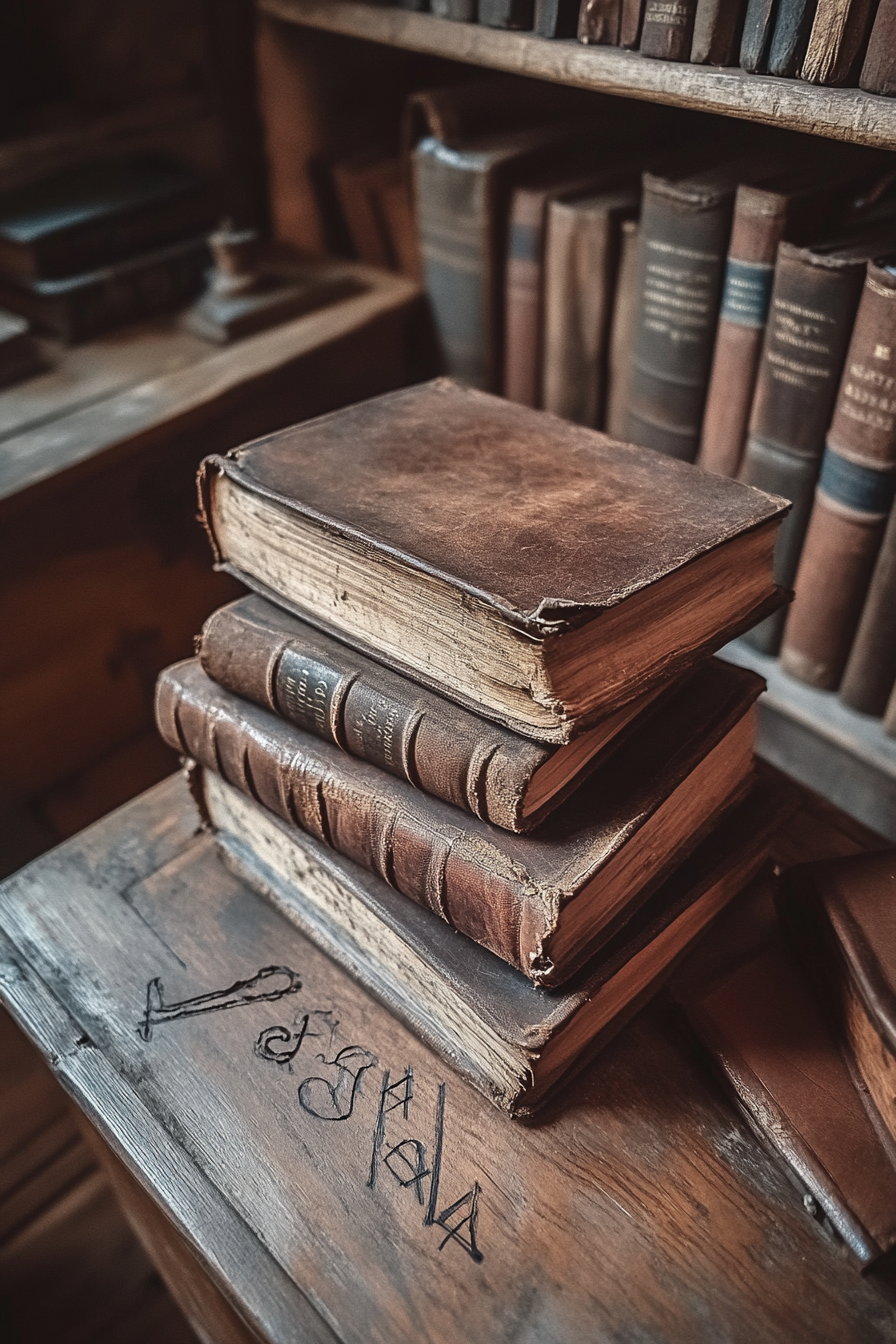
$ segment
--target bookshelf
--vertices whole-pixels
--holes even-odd
[[[749,75],[738,69],[722,69],[652,59],[618,48],[583,45],[574,40],[549,40],[527,33],[497,30],[439,19],[431,15],[348,0],[259,0],[261,13],[284,22],[588,90],[735,117],[849,142],[896,150],[896,100],[866,93],[858,89],[821,87],[798,80]]]

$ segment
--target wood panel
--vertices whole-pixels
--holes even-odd
[[[650,59],[622,49],[543,39],[532,35],[449,21],[395,7],[358,3],[353,0],[260,0],[261,9],[269,15],[295,24],[596,91],[733,116],[856,143],[896,150],[896,101],[854,89],[825,88],[797,80],[748,75],[738,69],[722,69]]]

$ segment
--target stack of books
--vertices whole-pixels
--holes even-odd
[[[256,591],[209,618],[193,659],[164,671],[158,684],[157,719],[163,738],[190,760],[194,797],[231,863],[263,885],[298,925],[497,1104],[515,1115],[533,1110],[648,997],[688,946],[757,870],[780,814],[775,797],[752,788],[754,711],[762,680],[710,654],[781,602],[771,562],[785,503],[760,491],[446,380],[435,380],[295,426],[203,464],[199,482],[202,511],[217,564]]]
[[[142,153],[85,162],[0,196],[0,305],[69,344],[89,339],[124,323],[136,321],[186,303],[201,290],[208,261],[206,236],[220,209],[220,187],[197,171],[158,154]]]

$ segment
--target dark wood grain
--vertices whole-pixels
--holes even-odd
[[[130,1170],[162,1203],[218,1282],[227,1281],[244,1317],[267,1339],[297,1338],[281,1307],[297,1284],[319,1312],[320,1336],[352,1341],[580,1340],[725,1341],[879,1341],[896,1339],[896,1316],[885,1298],[818,1232],[780,1169],[760,1151],[708,1080],[691,1046],[659,1006],[641,1016],[534,1129],[508,1122],[469,1089],[222,865],[175,778],[38,862],[0,888],[0,923],[5,933],[0,992]],[[273,964],[298,972],[303,988],[272,1002],[245,1002],[226,1011],[157,1013],[148,1041],[140,1036],[150,980],[160,977],[162,1005],[225,989]],[[290,1049],[303,1037],[290,1061],[275,1062],[279,1037],[261,1034],[281,1026]],[[439,1112],[444,1114],[437,1193],[430,1210]],[[384,1083],[395,1106],[377,1129]],[[479,1214],[473,1242],[468,1216],[475,1191]],[[407,1069],[414,1073],[406,1114]]]

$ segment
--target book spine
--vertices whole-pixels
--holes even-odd
[[[891,508],[867,597],[840,688],[840,697],[849,706],[863,713],[880,716],[885,712],[889,696],[896,682],[896,535],[896,508]]]
[[[689,61],[693,35],[697,0],[645,0],[640,47],[641,54],[653,58],[681,62]]]
[[[732,477],[737,475],[743,451],[771,296],[775,258],[787,221],[787,196],[741,185],[737,193],[717,334],[702,430],[699,465],[707,470]]]
[[[578,26],[578,40],[586,44],[618,45],[621,8],[621,0],[582,0]]]
[[[717,194],[682,191],[645,173],[637,293],[637,306],[626,439],[685,461],[693,461],[697,451],[713,349],[735,189]]]
[[[739,56],[739,63],[742,69],[750,73],[765,73],[767,57],[773,27],[775,8],[774,0],[748,0],[745,16]]]
[[[876,6],[874,0],[818,0],[805,57],[800,74],[803,80],[833,86],[855,83],[858,76]]]
[[[491,382],[487,324],[488,286],[488,223],[489,201],[485,169],[479,169],[469,155],[448,148],[431,136],[421,141],[413,153],[415,195],[419,225],[424,281],[441,343],[445,372],[474,387],[488,390]]]
[[[480,25],[503,29],[522,30],[532,30],[534,18],[534,0],[479,0],[478,11]]]
[[[619,46],[625,49],[636,50],[640,43],[640,39],[643,22],[644,0],[621,0],[619,28]]]
[[[709,64],[723,67],[737,65],[745,17],[745,0],[698,0],[695,13],[694,29],[690,57],[691,63]]]
[[[438,17],[460,22],[476,22],[478,17],[477,10],[477,0],[430,0],[431,12]]]
[[[536,34],[549,38],[571,38],[576,37],[580,4],[578,0],[536,0],[534,14],[533,28]]]
[[[860,75],[859,86],[865,91],[887,96],[896,96],[896,0],[880,0],[871,33],[865,58]]]
[[[640,223],[636,220],[624,220],[621,227],[620,254],[614,297],[610,332],[605,425],[607,432],[614,438],[625,439],[627,433],[629,396],[635,326],[637,315],[637,289],[640,248]]]
[[[815,12],[816,0],[780,0],[775,19],[769,50],[767,66],[769,74],[781,77],[795,77],[801,68],[806,52]]]
[[[198,650],[203,669],[210,678],[232,692],[272,711],[282,718],[434,796],[511,831],[520,831],[523,797],[533,774],[552,752],[514,736],[388,671],[361,659],[309,630],[303,639],[242,614],[239,604],[215,611],[203,627]]]
[[[523,871],[480,837],[445,822],[416,790],[397,797],[401,785],[380,786],[381,772],[357,762],[345,771],[326,755],[327,747],[315,748],[315,739],[258,711],[244,716],[238,700],[217,688],[192,664],[163,671],[157,686],[156,711],[158,727],[165,741],[274,813],[360,865],[528,975],[530,949],[534,954],[548,933],[549,902]]]
[[[823,689],[835,689],[841,679],[896,488],[896,273],[871,263],[868,270],[824,456],[820,478],[796,582],[796,598],[788,616],[781,653],[782,666],[790,675]]]
[[[792,510],[780,529],[775,556],[775,579],[780,586],[792,588],[812,507],[813,493],[832,410],[863,283],[866,262],[826,258],[784,242],[780,243],[762,355],[758,372],[746,448],[739,478],[744,483],[783,495],[792,501]],[[745,638],[762,652],[777,653],[784,617],[777,614]]]
[[[542,192],[519,187],[513,194],[509,219],[505,290],[504,396],[513,402],[534,408],[538,405],[539,384],[543,262],[544,258],[544,220],[547,206]]]

